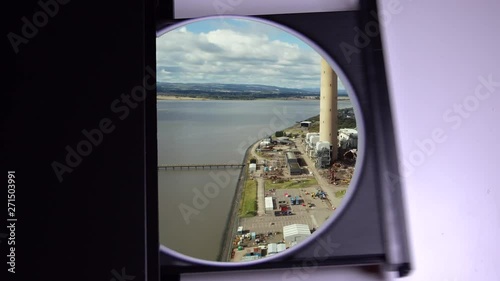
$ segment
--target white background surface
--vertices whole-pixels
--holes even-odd
[[[481,85],[480,93],[490,95],[482,100],[474,98],[475,89],[481,84],[479,76],[486,79],[491,75],[493,81],[500,82],[500,1],[474,1],[456,0],[436,1],[382,0],[379,7],[387,16],[382,26],[389,80],[401,160],[406,163],[402,168],[405,173],[404,188],[414,270],[411,275],[401,280],[426,280],[448,281],[471,280],[500,280],[500,192],[497,187],[500,174],[498,162],[500,158],[500,85],[490,91]],[[312,271],[307,275],[287,279],[281,270],[235,274],[199,275],[183,276],[183,280],[380,280],[355,268],[324,268]],[[424,149],[416,144],[426,139],[431,140],[435,130],[442,134]],[[453,112],[455,105],[465,105],[463,116]],[[290,6],[302,5],[303,0],[289,1]],[[314,1],[328,4],[330,0]],[[261,1],[255,1],[254,5],[263,5]],[[232,1],[237,2],[247,2],[248,7],[252,1]]]
[[[441,129],[446,137],[445,141],[436,145],[435,151],[426,156],[424,162],[408,172],[405,181],[406,202],[415,270],[407,280],[500,280],[500,193],[498,189],[500,149],[500,32],[499,1],[448,1],[401,1],[403,10],[385,25],[385,50],[388,63],[394,114],[398,131],[399,149],[402,160],[409,160],[412,154],[419,149],[415,142],[431,137],[434,129]],[[472,102],[476,87],[480,84],[479,77],[490,76],[499,84],[489,97],[479,102],[475,108]],[[460,123],[446,121],[443,114],[466,101],[469,116],[460,118]],[[391,1],[381,1],[385,4]]]

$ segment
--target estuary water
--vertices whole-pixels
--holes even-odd
[[[250,101],[232,100],[228,101],[214,100],[157,100],[158,130],[158,163],[167,165],[186,164],[241,163],[247,148],[259,139],[290,126],[297,122],[319,114],[319,100],[254,100]],[[197,258],[215,261],[219,253],[239,174],[239,169],[194,170],[159,170],[159,227],[161,244],[180,253]],[[352,107],[349,101],[339,101],[338,108]]]

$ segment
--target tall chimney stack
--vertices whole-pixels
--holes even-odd
[[[338,95],[337,84],[337,75],[329,65],[327,61],[322,58],[321,63],[321,77],[320,100],[320,141],[327,141],[331,143],[332,147],[332,153],[331,158],[332,162],[338,158],[338,142],[337,133],[338,129],[337,118],[337,99]]]

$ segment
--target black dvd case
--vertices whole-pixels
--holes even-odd
[[[334,70],[343,73],[350,87],[351,100],[356,100],[355,113],[362,128],[358,125],[361,140],[359,148],[363,154],[356,166],[358,177],[351,183],[349,196],[345,198],[344,207],[325,231],[315,235],[315,240],[300,246],[301,251],[296,251],[292,254],[282,253],[280,258],[257,264],[248,265],[244,263],[233,266],[222,265],[218,266],[207,265],[202,262],[191,262],[172,256],[165,252],[160,253],[161,278],[166,280],[178,274],[189,272],[198,272],[276,268],[286,268],[325,265],[380,265],[385,270],[398,272],[399,276],[406,276],[410,271],[410,259],[405,222],[405,212],[402,198],[397,156],[389,96],[386,81],[383,52],[380,34],[380,26],[375,1],[361,1],[359,9],[354,11],[250,16],[249,20],[265,20],[293,30],[304,36],[318,46],[333,60]],[[161,2],[160,9],[157,13],[157,31],[162,31],[173,25],[178,26],[191,19],[175,19],[171,2]]]

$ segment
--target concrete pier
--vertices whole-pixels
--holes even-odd
[[[160,165],[159,164],[158,169],[163,169],[168,170],[168,169],[172,170],[179,169],[204,169],[225,168],[242,168],[246,165],[244,164],[181,164],[177,165]]]

